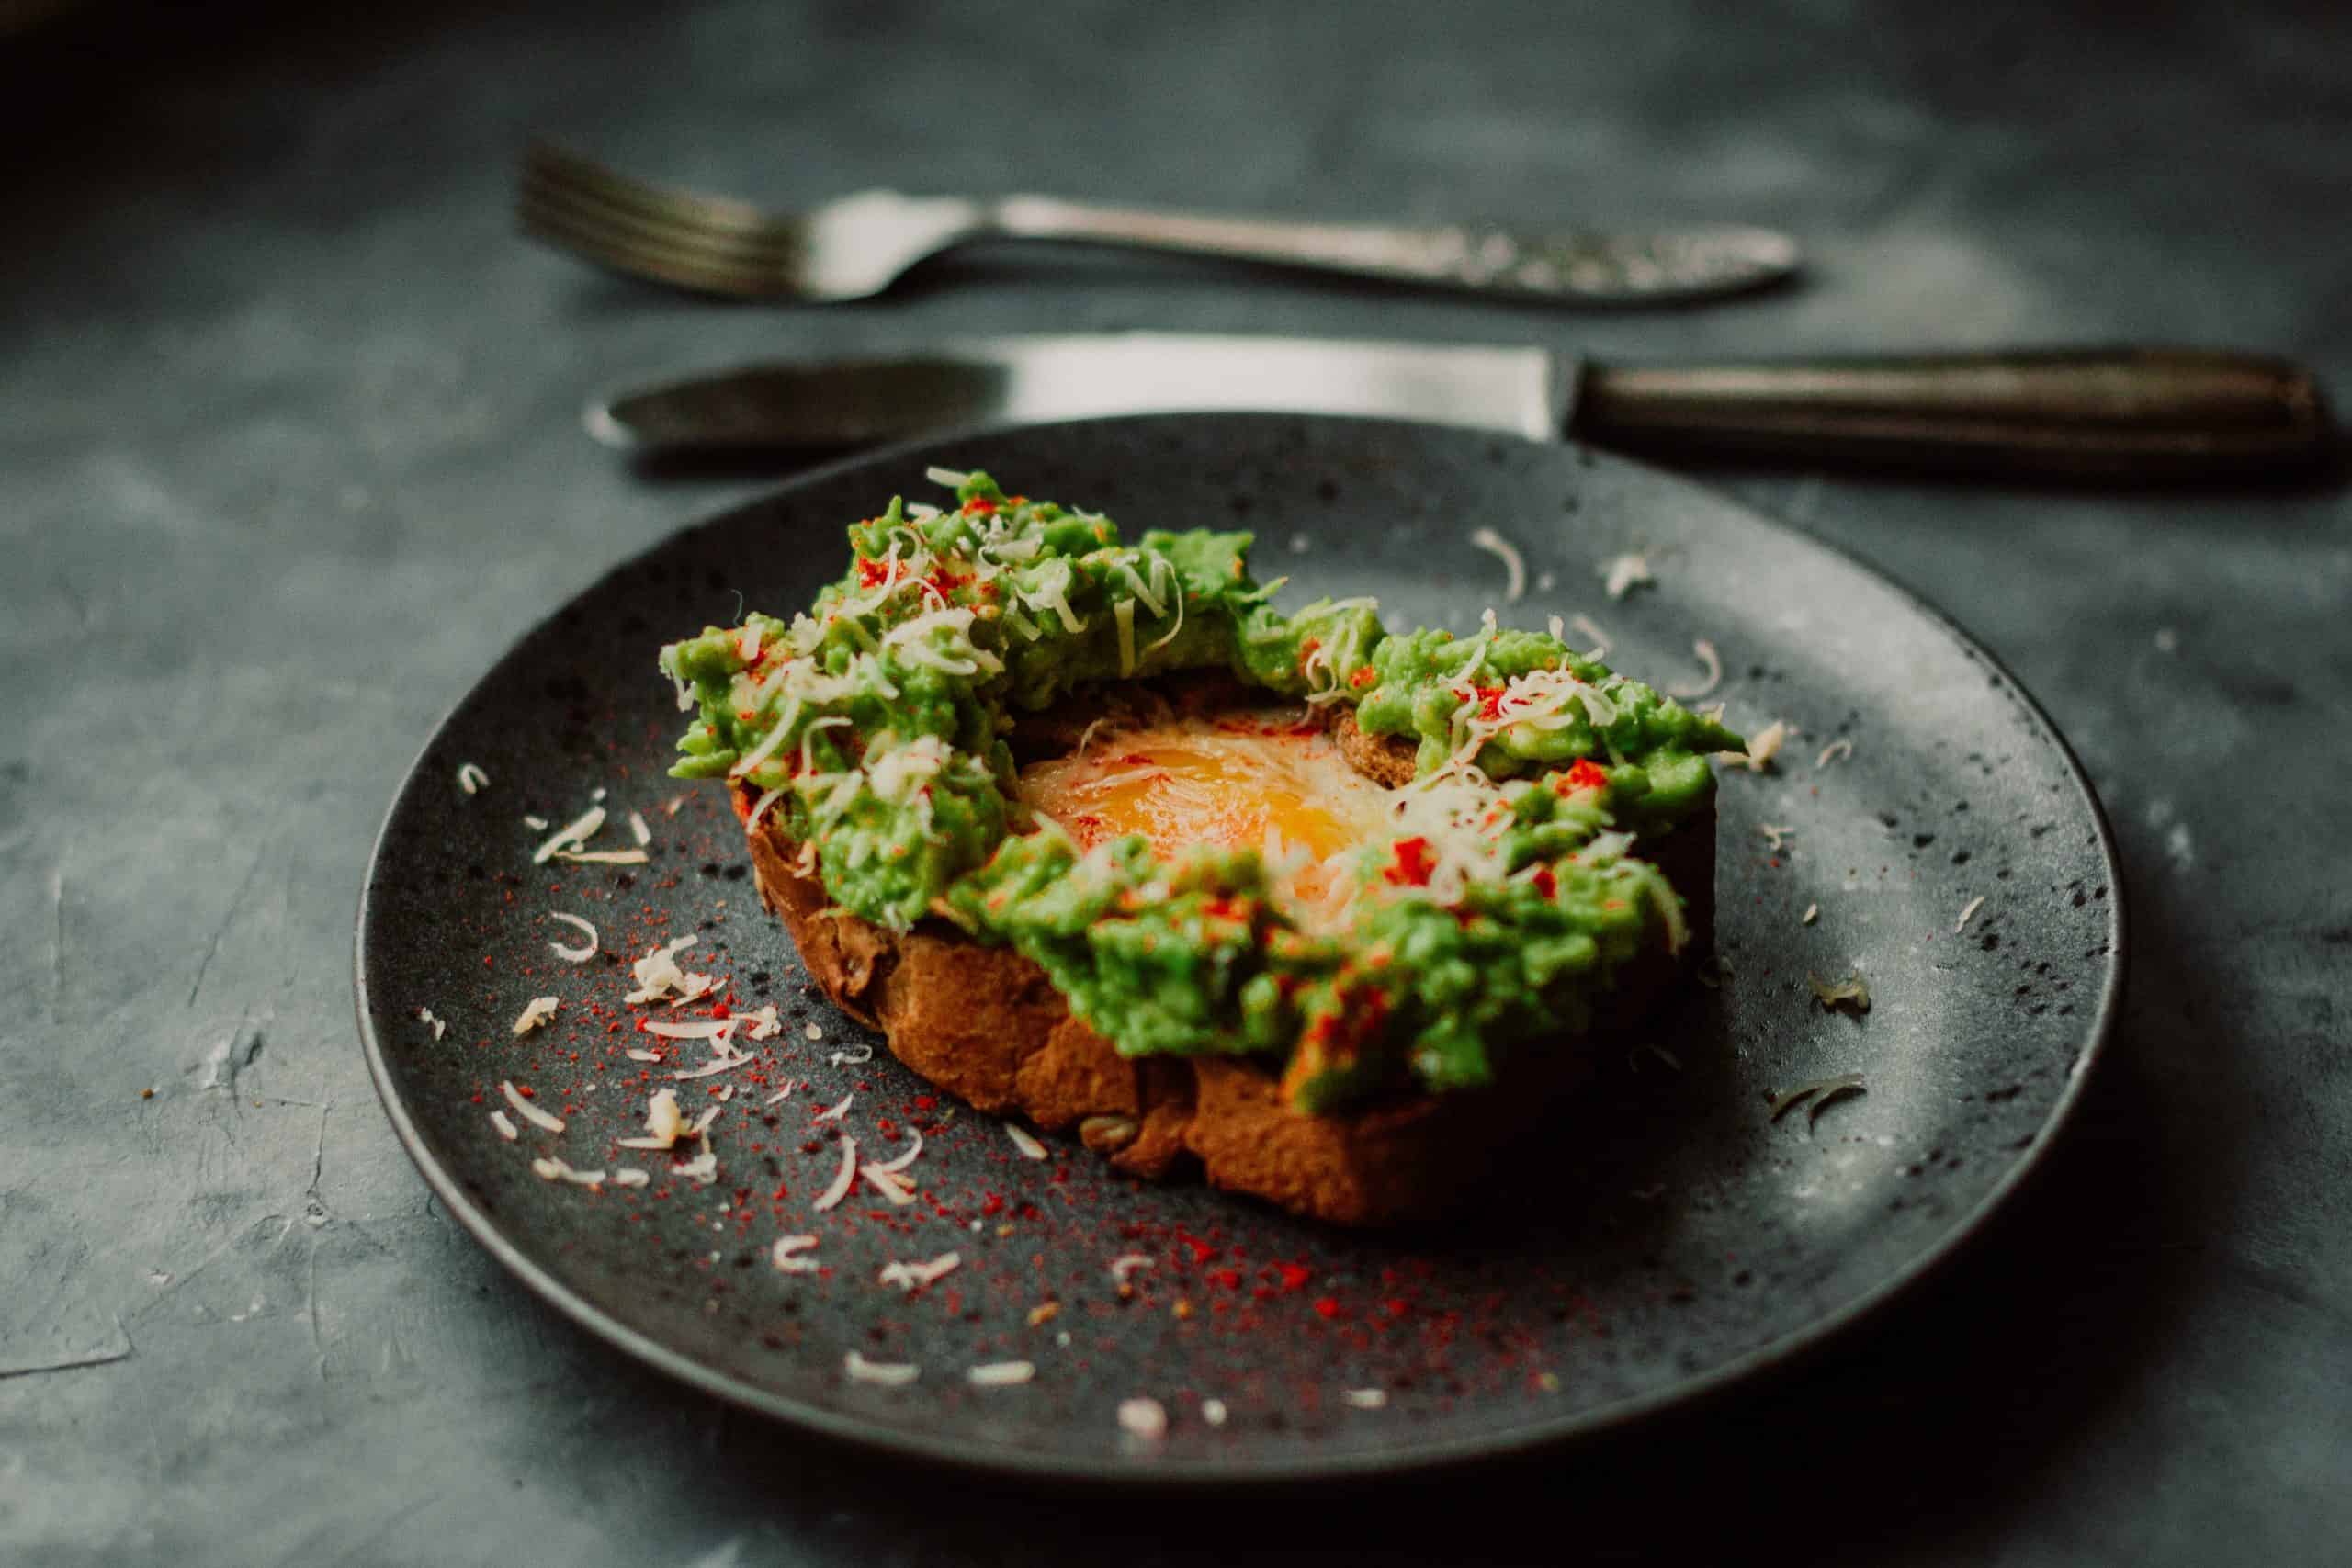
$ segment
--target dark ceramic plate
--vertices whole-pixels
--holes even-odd
[[[822,1432],[984,1467],[1118,1480],[1237,1480],[1375,1472],[1489,1453],[1612,1427],[1725,1385],[1819,1343],[1919,1276],[1976,1228],[2049,1144],[2113,1014],[2121,977],[2121,909],[2111,846],[2087,784],[2046,717],[1985,653],[1918,602],[1838,554],[1692,485],[1603,455],[1399,423],[1259,415],[1095,421],[946,439],[816,473],[626,563],[522,639],[427,743],[381,831],[358,921],[360,1030],[390,1116],[435,1190],[500,1261],[591,1330],[693,1384]],[[1731,721],[1751,733],[1776,717],[1798,728],[1774,773],[1723,780],[1719,931],[1727,979],[1656,1023],[1655,1048],[1621,1053],[1533,1149],[1493,1172],[1475,1210],[1438,1232],[1385,1239],[1336,1233],[1193,1186],[1136,1186],[1069,1145],[1026,1160],[999,1123],[938,1100],[889,1058],[834,1064],[873,1038],[810,992],[790,942],[759,908],[723,792],[663,776],[679,718],[655,647],[750,604],[790,611],[842,568],[842,527],[899,491],[922,496],[926,463],[985,467],[1012,488],[1105,509],[1126,527],[1252,526],[1262,575],[1293,571],[1307,593],[1379,594],[1390,623],[1471,627],[1490,603],[1513,625],[1583,611],[1614,641],[1614,663],[1661,683],[1697,679],[1696,638],[1720,649]],[[738,1010],[775,1002],[786,1027],[738,1072],[677,1084],[691,1111],[724,1085],[715,1186],[671,1176],[667,1157],[615,1150],[676,1064],[633,1060],[627,958],[689,932],[688,967],[718,974]],[[831,1214],[810,1213],[840,1158],[815,1112],[855,1093],[842,1122],[874,1158],[923,1135],[915,1203],[892,1208],[864,1186]],[[630,809],[652,829],[645,865],[533,863],[531,815],[561,825],[602,792],[613,817],[593,847],[628,848]],[[568,1132],[502,1140],[488,1119],[510,1077],[569,1118]],[[582,1168],[643,1168],[650,1186],[593,1191],[533,1176],[541,1153]],[[1528,595],[1505,606],[1501,566],[1464,539],[1484,522],[1525,552]],[[1849,1073],[1867,1092],[1770,1120],[1775,1090]],[[1865,1018],[1823,1011],[1806,979],[1861,973],[1874,999]],[[956,1253],[960,1268],[911,1294],[876,1281],[885,1264]],[[1595,564],[1644,549],[1657,582],[1610,602]],[[556,959],[557,910],[589,919],[604,951],[584,965]],[[808,1232],[826,1272],[786,1277],[768,1262],[774,1239]],[[921,1369],[905,1388],[847,1380],[848,1351]],[[1164,1441],[1125,1436],[1117,1407],[1144,1396],[1168,1413]],[[538,994],[563,999],[553,1024],[518,1038],[509,1025]],[[973,1386],[972,1366],[1031,1361],[1026,1385]],[[491,782],[462,793],[461,763]]]

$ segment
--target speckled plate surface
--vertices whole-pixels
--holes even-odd
[[[1820,1342],[1925,1272],[1986,1216],[2054,1135],[2120,994],[2122,919],[2112,850],[2088,785],[2050,723],[1985,653],[1916,600],[1845,558],[1692,484],[1595,453],[1391,423],[1248,415],[1095,421],[955,438],[830,468],[673,538],[606,577],[520,641],[427,743],[382,829],[358,918],[360,1031],[391,1120],[436,1192],[497,1258],[584,1326],[695,1384],[821,1432],[989,1468],[1128,1481],[1227,1481],[1370,1472],[1487,1454],[1609,1427],[1724,1386]],[[1485,1202],[1438,1232],[1382,1238],[1334,1232],[1192,1186],[1137,1186],[1058,1140],[1042,1162],[899,1067],[809,988],[789,941],[759,907],[724,792],[664,776],[680,716],[652,660],[658,644],[754,605],[789,613],[842,568],[842,525],[924,483],[926,463],[987,467],[1011,488],[1106,510],[1126,527],[1253,526],[1261,574],[1295,573],[1297,592],[1380,595],[1388,624],[1471,627],[1490,603],[1512,625],[1583,613],[1613,642],[1612,663],[1661,684],[1699,679],[1698,639],[1720,650],[1730,722],[1752,733],[1777,717],[1796,729],[1771,773],[1726,775],[1721,798],[1720,988],[1692,994],[1487,1183]],[[736,1010],[775,1003],[785,1027],[734,1072],[673,1082],[708,1053],[637,1032],[628,960],[688,932],[687,967],[714,974]],[[616,1150],[657,1087],[718,1112],[714,1184],[673,1175],[667,1156]],[[810,1212],[838,1168],[837,1126],[876,1159],[924,1141],[904,1208],[863,1185],[830,1214]],[[532,863],[534,847],[603,795],[610,818],[592,849],[631,849],[630,812],[648,827],[645,864]],[[569,1123],[504,1140],[490,1120],[510,1078]],[[1518,544],[1530,577],[1525,599],[1504,605],[1502,566],[1464,541],[1484,522]],[[1849,1073],[1866,1092],[1770,1120],[1776,1090]],[[1824,1012],[1807,976],[1868,978],[1867,1017]],[[1595,564],[1644,550],[1657,582],[1611,603]],[[533,1175],[539,1156],[650,1180],[594,1190]],[[956,1255],[960,1266],[911,1293],[876,1280],[887,1263]],[[1116,1408],[1145,1396],[1168,1413],[1163,1440],[1124,1435]],[[847,1379],[849,1351],[921,1371],[900,1388]],[[771,1244],[813,1234],[821,1273],[779,1274]],[[582,964],[550,951],[579,937],[555,912],[590,920],[603,949]],[[974,1386],[970,1368],[1020,1359],[1036,1370],[1024,1385]],[[512,1022],[537,996],[561,998],[551,1023],[518,1037]]]

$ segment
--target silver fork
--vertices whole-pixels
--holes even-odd
[[[1385,280],[1589,303],[1638,304],[1720,296],[1784,278],[1798,264],[1794,242],[1771,231],[1723,224],[1641,234],[1534,232],[1487,226],[1409,227],[1310,222],[1093,206],[1033,195],[984,200],[864,191],[795,215],[769,214],[742,202],[640,182],[586,157],[538,141],[526,151],[517,208],[523,231],[611,269],[707,293],[834,302],[868,297],[887,288],[916,263],[962,243],[999,237],[1092,243],[1342,273]]]

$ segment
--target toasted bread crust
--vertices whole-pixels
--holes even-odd
[[[1129,1175],[1158,1179],[1195,1160],[1212,1186],[1256,1195],[1298,1213],[1352,1227],[1391,1224],[1439,1213],[1488,1171],[1498,1154],[1544,1115],[1555,1099],[1584,1077],[1597,1049],[1520,1053],[1498,1089],[1408,1099],[1341,1117],[1300,1114],[1282,1100],[1276,1077],[1254,1061],[1227,1056],[1125,1058],[1072,1013],[1042,970],[1009,948],[982,945],[947,923],[928,921],[901,935],[834,908],[817,876],[797,870],[801,849],[772,820],[748,831],[757,887],[795,941],[812,978],[839,1007],[883,1032],[892,1053],[927,1080],[994,1115],[1022,1114],[1049,1132],[1077,1128],[1083,1142]],[[1656,857],[1690,900],[1693,950],[1703,952],[1712,906],[1713,814],[1671,836],[1679,867]],[[1638,1021],[1672,977],[1676,961],[1661,948],[1623,970],[1588,1042]]]

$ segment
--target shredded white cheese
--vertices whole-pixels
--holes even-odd
[[[831,1107],[819,1112],[811,1118],[812,1123],[821,1123],[839,1120],[850,1108],[856,1097],[853,1091]]]
[[[1759,834],[1767,840],[1770,849],[1777,852],[1783,847],[1784,840],[1794,835],[1796,829],[1791,826],[1764,823],[1758,823],[1758,829]]]
[[[501,1093],[524,1120],[547,1132],[560,1134],[565,1130],[566,1123],[562,1119],[541,1109],[521,1094],[511,1080],[502,1080],[500,1086]]]
[[[421,1006],[418,1010],[417,1016],[420,1021],[431,1028],[435,1040],[438,1041],[445,1037],[447,1025],[446,1021],[439,1018],[427,1007]]]
[[[922,1263],[894,1261],[884,1266],[878,1273],[877,1282],[887,1286],[895,1286],[910,1293],[915,1290],[932,1283],[961,1266],[960,1253],[949,1252]]]
[[[1122,1429],[1136,1438],[1148,1442],[1155,1442],[1164,1438],[1169,1427],[1165,1409],[1155,1400],[1144,1396],[1123,1400],[1117,1408],[1117,1421]]]
[[[731,1037],[738,1021],[730,1018],[674,1021],[650,1020],[641,1022],[639,1028],[644,1033],[663,1039],[707,1041],[722,1054],[731,1053]]]
[[[617,1146],[641,1149],[666,1150],[674,1146],[681,1137],[692,1135],[686,1126],[675,1093],[666,1088],[654,1092],[649,1101],[646,1122],[647,1137],[616,1139]]]
[[[503,1140],[513,1142],[519,1138],[519,1131],[503,1111],[493,1110],[489,1114],[489,1120]]]
[[[847,1066],[860,1066],[867,1064],[873,1059],[874,1050],[870,1044],[860,1043],[849,1049],[830,1053],[827,1059],[829,1065],[837,1067]]]
[[[639,1168],[619,1167],[613,1169],[610,1179],[613,1185],[625,1188],[639,1188],[650,1185],[651,1179],[650,1173]]]
[[[752,772],[772,758],[789,737],[804,700],[797,693],[791,699],[768,733],[752,751],[740,758],[729,770],[729,778],[740,778]],[[817,729],[848,722],[845,718],[837,721],[819,720],[812,722],[802,735],[802,773],[809,772],[808,744]],[[779,671],[780,676],[793,667]]]
[[[1136,668],[1136,651],[1134,624],[1136,603],[1133,599],[1121,599],[1114,606],[1114,617],[1117,637],[1120,677],[1124,679],[1133,677]]]
[[[1048,1151],[1034,1135],[1019,1124],[1008,1122],[1004,1124],[1010,1140],[1023,1157],[1035,1161],[1042,1161],[1048,1157]]]
[[[813,1235],[781,1236],[774,1245],[771,1253],[772,1265],[780,1272],[790,1274],[816,1273],[822,1266],[815,1258],[801,1256],[818,1247],[820,1239]]]
[[[1343,1396],[1347,1404],[1353,1408],[1367,1410],[1377,1410],[1385,1407],[1389,1401],[1386,1392],[1376,1387],[1346,1391]]]
[[[789,791],[790,785],[778,785],[764,792],[756,799],[745,820],[746,833],[755,830],[770,807],[780,798]]]
[[[548,837],[533,853],[532,860],[534,864],[544,864],[563,850],[582,848],[602,827],[606,818],[606,810],[601,806],[593,806],[590,809]]]
[[[595,956],[600,948],[600,939],[595,927],[584,918],[562,912],[550,911],[548,918],[581,930],[587,939],[585,945],[571,945],[551,942],[548,944],[556,956],[569,963],[584,963]]]
[[[530,1000],[512,1026],[514,1035],[521,1036],[545,1024],[553,1018],[560,1006],[560,999],[553,996],[540,996]]]
[[[1825,747],[1816,758],[1815,766],[1816,771],[1826,767],[1835,761],[1844,758],[1850,758],[1853,752],[1853,744],[1850,739],[1839,738]]]
[[[913,1142],[907,1150],[888,1161],[876,1164],[870,1167],[872,1170],[886,1174],[895,1174],[907,1168],[921,1156],[923,1146],[922,1135],[919,1130],[913,1130],[912,1134]]]
[[[601,1187],[606,1179],[604,1169],[582,1170],[571,1167],[560,1159],[550,1156],[539,1156],[532,1161],[531,1169],[543,1179],[553,1181],[559,1180],[592,1189]]]
[[[903,1176],[892,1174],[872,1165],[861,1165],[859,1172],[876,1190],[895,1207],[904,1207],[915,1201],[915,1190]]]
[[[828,1212],[839,1204],[851,1190],[857,1174],[857,1152],[854,1139],[845,1135],[841,1140],[842,1154],[841,1166],[832,1181],[811,1206],[817,1212]]]
[[[781,1027],[777,1009],[775,1004],[767,1004],[760,1009],[739,1015],[747,1024],[749,1038],[755,1042],[767,1039],[777,1033]]]
[[[983,1387],[998,1387],[1023,1384],[1031,1382],[1036,1372],[1034,1364],[1024,1359],[972,1366],[967,1371],[967,1378],[972,1385]]]
[[[1204,1418],[1212,1427],[1221,1427],[1227,1419],[1228,1412],[1226,1404],[1220,1399],[1212,1397],[1202,1401],[1201,1410]]]
[[[628,818],[632,837],[636,844],[641,847],[650,844],[651,831],[649,824],[640,811],[632,810]]]
[[[905,1386],[915,1382],[920,1377],[920,1367],[912,1364],[883,1363],[869,1360],[854,1348],[844,1358],[844,1371],[851,1380],[888,1387]]]
[[[1523,558],[1519,550],[1491,527],[1481,525],[1469,535],[1469,544],[1495,555],[1506,568],[1507,579],[1504,599],[1506,604],[1515,604],[1524,596],[1527,576]]]
[[[1985,896],[1979,896],[1967,904],[1961,913],[1953,929],[1955,934],[1959,934],[1968,924],[1986,901]]]
[[[1801,924],[1809,926],[1816,920],[1819,911],[1817,903],[1811,903],[1807,907],[1801,919]]]
[[[648,863],[649,856],[644,849],[621,849],[600,851],[560,851],[554,858],[573,863],[640,864]]]
[[[685,972],[676,962],[676,954],[695,944],[699,938],[692,933],[650,950],[631,964],[637,987],[623,998],[628,1004],[641,1004],[667,998],[674,1006],[709,993],[716,984],[710,976]]]
[[[1597,572],[1603,581],[1606,593],[1611,601],[1622,600],[1634,587],[1644,584],[1654,584],[1656,581],[1645,555],[1641,553],[1626,553],[1610,558],[1599,564]]]
[[[673,1167],[673,1174],[694,1181],[699,1186],[707,1186],[716,1181],[718,1168],[716,1151],[706,1143],[703,1152],[694,1160]]]
[[[1719,653],[1712,642],[1704,638],[1694,641],[1693,651],[1702,662],[1705,671],[1704,680],[1696,685],[1681,684],[1665,687],[1666,694],[1682,700],[1696,699],[1709,694],[1720,684],[1723,678],[1723,665]]]
[[[1770,770],[1776,758],[1792,731],[1784,721],[1776,719],[1751,736],[1746,753],[1720,752],[1718,758],[1730,765],[1743,766],[1754,773],[1761,773]]]
[[[1121,1256],[1112,1260],[1108,1267],[1108,1272],[1114,1280],[1123,1283],[1126,1281],[1130,1274],[1139,1269],[1156,1268],[1155,1259],[1139,1253],[1133,1253]]]
[[[461,763],[457,773],[457,781],[462,792],[468,795],[472,795],[491,782],[488,774],[477,764],[470,762]]]

